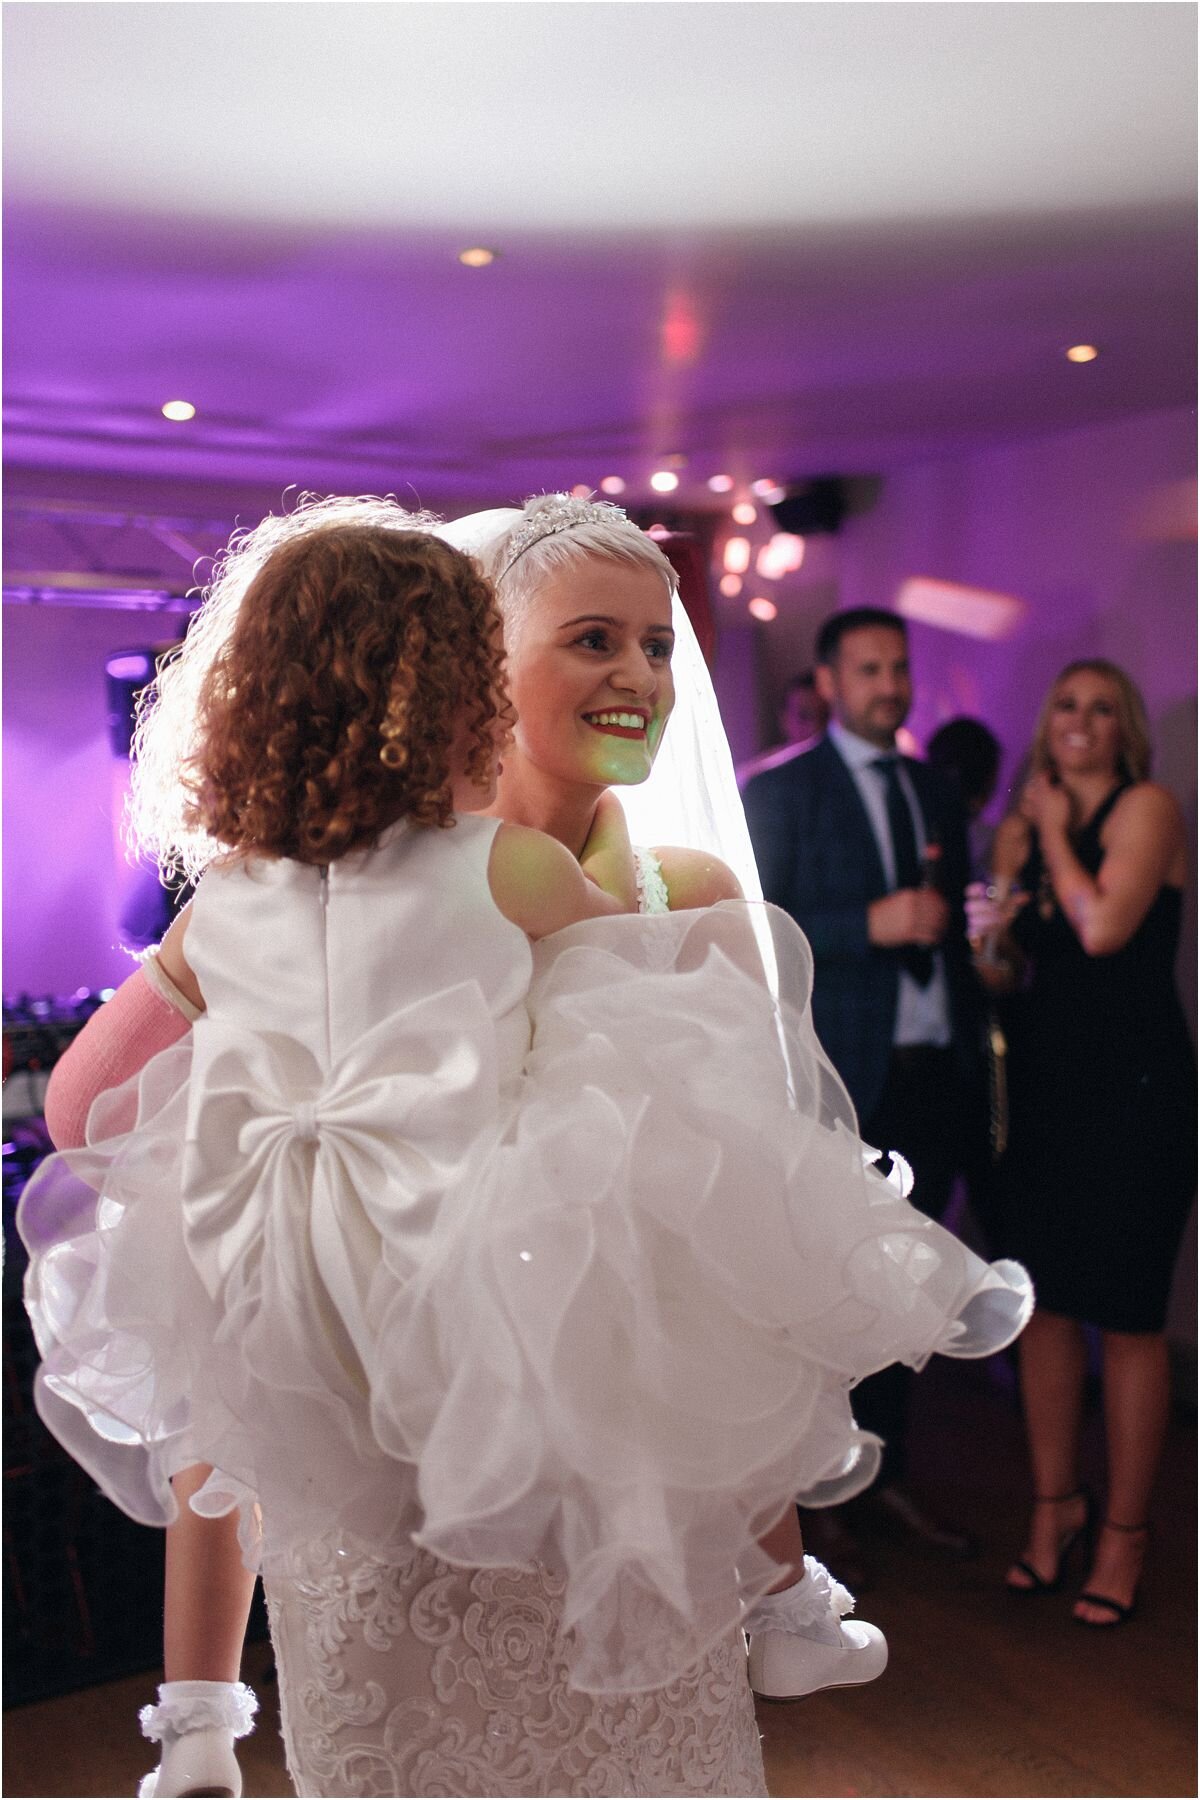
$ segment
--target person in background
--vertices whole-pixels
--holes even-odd
[[[817,689],[814,669],[808,668],[793,676],[786,686],[777,713],[777,726],[782,738],[781,743],[740,765],[738,771],[739,786],[743,786],[757,774],[788,760],[800,750],[810,747],[825,730],[829,720],[829,707]]]
[[[980,997],[964,943],[962,897],[969,868],[964,808],[943,773],[896,752],[896,737],[911,708],[913,693],[905,623],[897,614],[872,607],[832,614],[817,636],[815,689],[833,716],[827,733],[815,744],[751,778],[742,795],[766,898],[791,914],[810,940],[815,966],[813,1008],[817,1034],[851,1093],[865,1141],[885,1151],[898,1151],[914,1170],[913,1204],[939,1219],[965,1157],[964,1132],[982,1126],[984,1112]],[[855,1390],[857,1416],[886,1441],[879,1483],[855,1513],[943,1554],[964,1556],[974,1548],[968,1534],[936,1518],[906,1486],[905,1441],[912,1371],[893,1368],[871,1377]]]
[[[1084,659],[1062,670],[1042,707],[1020,803],[997,831],[991,887],[968,890],[968,919],[980,977],[994,993],[1016,992],[1010,1019],[1009,1146],[998,1171],[993,1240],[1017,1248],[1036,1280],[1037,1308],[1018,1354],[1033,1481],[1032,1517],[1024,1550],[1006,1575],[1011,1591],[1036,1596],[1059,1588],[1070,1551],[1091,1538],[1092,1504],[1080,1481],[1079,1452],[1087,1359],[1085,1323],[1101,1331],[1108,1492],[1089,1572],[1072,1614],[1084,1626],[1112,1629],[1133,1613],[1149,1533],[1148,1512],[1169,1412],[1169,1370],[1164,1324],[1174,1263],[1195,1190],[1196,1064],[1173,974],[1189,860],[1181,811],[1172,795],[1149,779],[1151,750],[1144,702],[1126,672],[1103,659]]]
[[[982,817],[995,792],[998,779],[1002,752],[1000,741],[984,723],[971,717],[959,716],[943,724],[929,740],[926,753],[928,762],[945,773],[954,784],[967,813],[972,875],[982,875],[989,865],[992,833]]]

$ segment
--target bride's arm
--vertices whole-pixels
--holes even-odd
[[[707,852],[678,847],[655,848],[668,892],[670,909],[676,911],[708,907],[722,901],[744,899],[743,891],[733,871],[722,860]]]

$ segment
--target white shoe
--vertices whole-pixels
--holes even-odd
[[[140,1716],[143,1735],[163,1745],[159,1767],[140,1782],[138,1800],[162,1800],[208,1796],[215,1800],[241,1800],[242,1780],[234,1749],[235,1740],[250,1733],[258,1703],[251,1690],[242,1683],[174,1682],[160,1685],[158,1706],[144,1708]]]
[[[744,1623],[749,1637],[749,1675],[751,1688],[757,1697],[769,1700],[793,1700],[825,1688],[860,1685],[876,1679],[888,1664],[887,1640],[877,1626],[844,1618],[853,1609],[853,1598],[814,1557],[804,1557],[805,1575],[789,1589],[762,1597]]]
[[[139,1800],[165,1800],[169,1797],[217,1797],[221,1800],[238,1800],[242,1793],[242,1779],[233,1746],[233,1732],[227,1728],[211,1726],[187,1732],[165,1748],[158,1768],[144,1779],[139,1788]]]

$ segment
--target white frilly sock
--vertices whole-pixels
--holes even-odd
[[[206,1727],[227,1728],[236,1740],[251,1734],[258,1707],[257,1697],[247,1684],[203,1681],[176,1681],[161,1684],[158,1689],[158,1705],[142,1707],[139,1718],[142,1735],[165,1746],[189,1732]]]
[[[854,1596],[833,1577],[824,1565],[811,1556],[805,1554],[803,1575],[788,1588],[762,1596],[742,1623],[747,1634],[774,1630],[832,1645],[841,1644],[840,1619],[854,1609]]]
[[[259,1705],[253,1691],[244,1683],[200,1681],[175,1681],[161,1684],[158,1689],[158,1705],[141,1708],[139,1723],[144,1737],[161,1745],[160,1767],[142,1779],[138,1790],[139,1800],[157,1800],[160,1779],[174,1746],[191,1733],[201,1731],[228,1733],[228,1748],[231,1756],[233,1742],[250,1734]],[[235,1791],[241,1793],[240,1782]]]

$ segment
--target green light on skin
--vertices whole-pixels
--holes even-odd
[[[637,785],[649,778],[667,722],[666,717],[654,714],[648,723],[644,739],[621,738],[587,728],[596,741],[589,748],[589,759],[597,782],[606,785]]]

